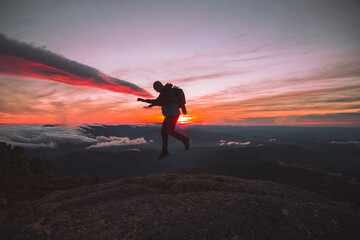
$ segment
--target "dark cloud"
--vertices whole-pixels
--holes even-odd
[[[142,96],[152,96],[148,92],[134,84],[126,81],[110,77],[89,66],[67,59],[60,55],[51,52],[45,49],[45,47],[36,47],[30,44],[7,38],[4,34],[0,34],[0,74],[28,76],[47,80],[51,80],[71,85],[98,88],[109,90],[114,92],[118,92]]]
[[[355,113],[342,113],[320,114],[310,114],[302,116],[298,116],[292,115],[293,116],[273,117],[247,117],[242,119],[234,120],[228,119],[227,124],[240,125],[285,125],[301,126],[302,125],[312,125],[335,126],[339,126],[360,127],[360,112]]]
[[[352,78],[358,78],[360,75],[360,60],[356,55],[356,58],[334,64],[329,66],[321,71],[318,72],[313,74],[313,75],[303,79],[305,81],[323,80],[330,79]],[[294,81],[300,80],[298,79],[294,79]]]
[[[303,116],[298,117],[301,119],[304,118],[323,119],[329,119],[344,120],[344,119],[351,120],[355,120],[360,123],[360,112],[355,112],[353,113],[343,113],[319,114],[315,114]]]
[[[360,97],[341,97],[339,98],[327,99],[326,101],[330,103],[343,103],[352,102],[356,102],[360,101]]]
[[[290,101],[293,103],[297,103],[305,97],[312,97],[318,94],[323,94],[325,95],[331,93],[335,93],[343,91],[355,90],[360,89],[360,85],[356,84],[358,85],[353,85],[320,89],[309,90],[297,91],[282,93],[274,95],[261,96],[248,99],[244,100],[230,101],[222,103],[216,104],[214,107],[223,109],[228,108],[233,109],[237,109],[241,107],[257,107],[261,101],[262,106],[268,107],[271,106],[282,106]],[[299,107],[302,108],[306,102],[305,100]],[[295,109],[292,105],[288,110]],[[326,101],[324,100],[319,100],[319,103]]]
[[[253,96],[245,101],[241,101],[242,105],[244,103],[263,100],[271,100],[271,102],[278,100],[284,100],[285,98],[294,97],[322,95],[344,91],[354,91],[357,96],[360,87],[359,83],[360,69],[360,59],[358,59],[357,55],[351,54],[342,56],[345,60],[344,61],[329,65],[325,68],[314,70],[306,76],[285,78],[281,79],[267,79],[254,84],[253,83],[246,85],[235,85],[212,94],[202,96],[201,98],[197,99],[198,103],[202,101],[206,103],[210,100],[214,101],[219,99],[222,100],[228,96]],[[339,97],[329,96],[329,101],[326,99],[316,100],[316,102],[356,102],[359,98],[351,96],[345,97],[347,98]],[[292,90],[285,93],[272,93],[271,91],[275,89],[282,89],[284,86],[289,88],[297,86],[297,90]],[[309,84],[314,84],[313,90],[301,90],[300,86],[309,86]],[[323,87],[319,88],[315,83],[326,83],[327,87]],[[307,102],[312,102],[313,100],[307,98]],[[229,102],[233,102],[230,98]],[[266,95],[263,97],[260,95]]]

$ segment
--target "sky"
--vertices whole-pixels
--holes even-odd
[[[351,126],[360,127],[360,10],[360,0],[303,0],[222,0],[192,0],[102,1],[2,0],[0,7],[0,123],[46,123],[59,124],[104,123],[121,124],[161,122],[163,118],[159,108],[144,109],[145,104],[136,101],[137,97],[156,97],[157,93],[151,88],[154,81],[169,82],[182,88],[186,94],[188,115],[180,117],[183,122],[198,124],[322,126]]]

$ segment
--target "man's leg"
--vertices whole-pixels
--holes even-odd
[[[169,123],[169,118],[167,117],[166,116],[162,124],[161,134],[162,138],[162,150],[160,156],[159,155],[158,160],[162,160],[161,159],[168,156],[169,155],[168,150],[168,141]]]
[[[173,116],[169,117],[170,122],[171,123],[167,125],[169,126],[168,134],[179,140],[183,142],[185,146],[185,150],[188,150],[190,146],[190,138],[185,136],[182,134],[176,131],[175,130],[176,124],[179,117],[179,115],[175,116]]]
[[[167,147],[168,149],[168,135],[166,130],[163,131],[163,129],[161,133],[162,139],[162,152],[166,152],[166,153],[168,152]]]

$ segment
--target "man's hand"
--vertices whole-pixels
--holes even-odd
[[[137,98],[137,101],[141,101],[144,102],[144,99],[140,98]]]
[[[152,105],[146,106],[143,107],[146,109],[151,108],[155,105],[150,104]]]

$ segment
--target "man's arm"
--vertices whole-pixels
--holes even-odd
[[[171,104],[174,100],[175,96],[175,92],[171,89],[164,92],[162,92],[157,99],[153,100],[151,104],[155,106],[163,106]]]
[[[149,103],[153,106],[163,106],[171,104],[174,100],[176,96],[174,91],[171,89],[169,89],[164,92],[164,91],[160,93],[158,97],[155,99],[146,99],[138,98],[138,101],[140,101],[144,102]]]
[[[148,99],[138,98],[137,101],[145,102],[148,103],[153,104],[154,101],[156,101],[156,99]]]

